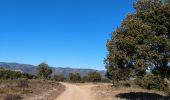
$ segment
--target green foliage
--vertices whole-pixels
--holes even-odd
[[[0,71],[0,76],[1,80],[13,79],[20,78],[22,77],[22,73],[14,71],[6,70],[1,68]]]
[[[114,83],[113,86],[116,87],[131,87],[132,83],[129,81],[118,81]]]
[[[88,82],[88,77],[87,76],[83,76],[81,80],[81,82]]]
[[[156,75],[163,77],[161,78],[169,78],[170,76],[170,67],[167,62],[170,62],[170,7],[169,3],[165,3],[160,0],[138,0],[134,3],[134,7],[136,10],[136,12],[128,15],[122,23],[122,24],[117,30],[112,33],[111,39],[107,42],[107,46],[109,54],[105,60],[108,78],[112,79],[114,83],[124,80],[123,81],[129,80],[132,77],[136,76],[141,77],[145,76],[146,72],[146,71],[149,67],[155,76]]]
[[[100,73],[99,73],[95,71],[93,72],[89,72],[87,78],[88,76],[88,81],[93,82],[100,82],[101,81],[101,77]]]
[[[37,76],[36,75],[32,75],[27,73],[22,73],[22,78],[31,79],[37,79]]]
[[[134,80],[136,85],[140,86],[141,87],[147,89],[152,89],[162,91],[168,91],[169,89],[168,84],[159,76],[149,75],[144,76],[146,77],[139,77]]]
[[[108,83],[112,82],[111,81],[109,78],[105,77],[103,78],[102,78],[101,82]]]
[[[65,75],[60,74],[58,75],[54,75],[53,79],[57,81],[65,81],[67,79],[63,76]]]
[[[79,73],[70,73],[69,76],[69,81],[74,82],[81,82],[81,77]]]
[[[31,75],[29,74],[23,73],[16,71],[6,70],[2,68],[0,68],[0,78],[1,80],[5,80],[12,79],[10,80],[22,78],[31,79],[36,78],[36,76],[35,75]]]
[[[37,70],[37,74],[40,78],[47,79],[49,78],[52,73],[52,69],[48,66],[49,65],[45,63],[41,63],[40,65],[39,63]]]
[[[114,85],[116,85],[118,82],[123,80],[124,81],[128,80],[132,71],[130,71],[132,70],[127,68],[123,69],[118,69],[114,68],[114,70],[113,68],[111,72],[107,71],[106,76],[110,79],[111,79]]]

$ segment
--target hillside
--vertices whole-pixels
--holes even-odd
[[[3,68],[11,70],[18,71],[25,73],[35,74],[36,72],[36,68],[38,67],[33,65],[27,64],[12,63],[0,62],[0,67]],[[81,76],[85,76],[86,75],[90,72],[92,71],[96,71],[100,72],[100,73],[103,77],[105,73],[105,71],[100,71],[92,69],[80,69],[70,68],[56,67],[51,67],[53,71],[53,75],[56,74],[65,74],[63,75],[68,76],[70,72],[71,73],[76,73],[74,72],[80,73]]]

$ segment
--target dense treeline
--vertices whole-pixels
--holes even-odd
[[[6,80],[11,79],[11,80],[15,79],[19,79],[23,78],[28,79],[36,79],[51,80],[60,81],[77,82],[110,82],[110,80],[106,78],[103,78],[100,74],[100,73],[95,71],[93,72],[89,72],[87,76],[83,76],[83,77],[78,73],[70,73],[68,77],[65,77],[65,76],[61,74],[57,74],[52,76],[52,70],[47,63],[42,63],[38,65],[37,70],[37,71],[36,75],[32,75],[27,73],[22,73],[18,71],[4,70],[6,69],[1,68],[0,71],[0,79],[2,80]]]
[[[83,76],[83,77],[79,75],[81,74],[77,73],[70,73],[69,76],[68,81],[73,82],[82,82],[80,83],[89,82],[110,82],[110,80],[108,78],[104,77],[101,76],[99,72],[93,71],[95,72],[89,72],[87,76]]]
[[[0,80],[9,80],[10,78],[10,80],[22,78],[33,79],[38,78],[34,75],[28,74],[27,73],[23,73],[16,71],[6,70],[2,68],[0,68]]]
[[[43,79],[50,79],[51,78],[52,70],[48,65],[49,64],[43,63],[42,63],[38,65],[37,71],[37,75],[33,75],[26,73],[22,73],[18,71],[7,70],[2,68],[0,68],[0,79],[2,80],[6,80],[10,79],[12,79],[10,80],[23,78],[28,79],[38,79],[36,78]]]
[[[107,46],[109,53],[105,61],[107,70],[107,75],[112,81],[113,79],[113,84],[116,84],[121,81],[126,81],[133,78],[142,80],[142,87],[150,89],[150,85],[151,86],[159,90],[163,90],[159,88],[161,87],[165,88],[164,87],[168,88],[164,79],[169,79],[170,77],[170,1],[168,0],[138,0],[134,3],[134,7],[137,11],[128,15],[127,16],[120,27],[117,28],[117,30],[113,32],[110,40],[108,41]],[[156,81],[159,84],[155,84]],[[158,86],[153,86],[154,84]],[[140,81],[135,81],[138,82]]]

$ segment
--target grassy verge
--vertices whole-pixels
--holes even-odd
[[[55,81],[47,80],[25,80],[21,79],[19,80],[15,80],[1,81],[0,84],[0,100],[16,100],[20,99],[33,100],[40,100],[38,99],[45,100],[52,100],[58,96],[61,93],[65,90],[65,87],[61,84]]]

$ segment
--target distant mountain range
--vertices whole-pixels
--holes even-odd
[[[11,63],[2,62],[0,62],[0,67],[6,69],[15,71],[19,71],[23,73],[36,74],[36,72],[37,66],[32,65],[28,64]],[[91,69],[81,69],[71,68],[55,67],[51,67],[53,71],[53,75],[56,74],[62,74],[67,77],[69,74],[70,73],[76,73],[74,72],[80,73],[81,76],[86,76],[89,72],[96,71],[98,72],[103,76],[105,75],[105,71],[104,70],[100,70],[100,72],[99,70]]]

